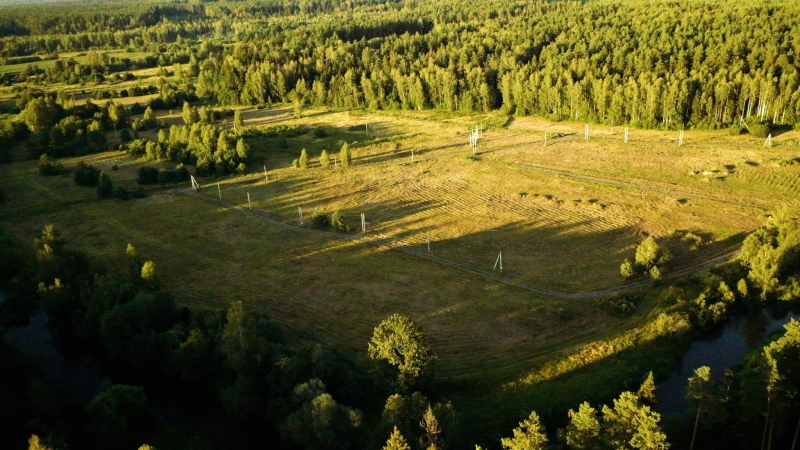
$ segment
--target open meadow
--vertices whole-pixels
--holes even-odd
[[[675,256],[665,273],[698,264],[736,248],[746,234],[757,228],[769,211],[781,204],[796,205],[798,149],[791,131],[775,139],[771,149],[752,137],[730,137],[718,132],[687,132],[684,145],[679,147],[670,133],[633,130],[628,145],[621,142],[620,130],[595,129],[589,140],[583,140],[582,124],[546,122],[493,115],[463,117],[433,112],[382,114],[312,110],[295,120],[285,109],[244,111],[245,126],[256,128],[279,123],[325,129],[325,136],[316,138],[310,131],[277,145],[271,138],[249,138],[253,159],[246,175],[219,180],[200,179],[200,197],[188,195],[188,187],[157,188],[147,199],[124,202],[95,200],[93,189],[74,186],[69,177],[38,177],[33,161],[1,165],[7,200],[0,212],[20,236],[30,241],[47,222],[57,225],[71,244],[111,259],[121,258],[128,242],[157,263],[179,303],[192,307],[225,306],[236,299],[266,312],[299,341],[335,342],[361,358],[373,326],[393,311],[409,315],[429,333],[441,376],[459,378],[488,377],[509,381],[566,348],[626,330],[638,320],[614,318],[598,307],[591,293],[625,284],[618,267],[644,236],[652,235],[666,244]],[[139,167],[148,163],[114,152],[63,160],[68,167],[81,159],[109,173],[115,183],[133,184]],[[367,230],[363,241],[309,232],[312,210],[340,211],[356,237],[363,212]],[[353,166],[321,168],[316,158],[324,147],[335,157],[345,141],[353,150]],[[467,140],[471,127],[483,123],[477,156],[471,154]],[[309,169],[290,167],[302,147],[311,155]],[[566,299],[530,291],[528,285],[566,295],[584,294],[588,299]],[[491,270],[502,250],[503,273]],[[653,305],[645,302],[636,317],[646,317]],[[518,287],[481,274],[522,282]],[[298,207],[304,210],[305,226],[299,224]],[[216,200],[221,194],[224,205],[201,200]],[[689,232],[699,240],[680,239]]]

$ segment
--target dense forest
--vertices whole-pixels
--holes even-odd
[[[236,2],[104,5],[91,14],[76,13],[66,4],[35,12],[23,6],[2,11],[0,55],[19,62],[59,52],[125,48],[150,49],[161,66],[178,62],[194,67],[188,73],[199,97],[225,104],[259,104],[291,101],[342,108],[403,109],[434,108],[456,111],[482,111],[499,108],[515,114],[651,127],[725,127],[751,119],[793,125],[800,116],[800,86],[796,56],[800,51],[791,31],[798,27],[798,2],[763,2],[756,4],[729,1],[655,2],[604,1],[596,2],[439,2]],[[100,63],[90,70],[101,73],[115,67]]]
[[[17,146],[39,161],[37,177],[66,174],[58,158],[116,149],[149,161],[173,161],[175,169],[141,167],[135,186],[115,186],[108,174],[83,163],[70,170],[76,185],[96,188],[98,199],[134,199],[147,195],[141,185],[186,183],[190,175],[212,178],[245,172],[252,161],[251,142],[265,140],[279,148],[288,138],[313,132],[302,125],[245,128],[238,105],[292,104],[298,117],[306,107],[379,110],[501,111],[509,115],[666,129],[723,129],[766,137],[770,129],[800,125],[800,40],[800,0],[749,2],[706,0],[641,2],[632,0],[568,1],[413,0],[138,1],[0,7],[0,69],[0,80],[9,94],[0,101],[0,164],[15,159]],[[116,257],[105,259],[79,251],[45,223],[35,242],[21,242],[0,226],[0,285],[10,296],[0,307],[0,447],[58,450],[76,448],[130,449],[156,442],[181,442],[182,448],[211,448],[211,443],[171,425],[162,410],[171,402],[219,415],[242,438],[233,449],[273,443],[280,448],[329,449],[647,449],[688,448],[696,438],[699,448],[796,448],[800,427],[799,323],[792,322],[760,344],[739,366],[721,376],[701,366],[686,384],[687,413],[664,418],[656,412],[655,375],[621,381],[617,397],[550,411],[523,411],[497,420],[507,427],[486,433],[450,398],[468,383],[437,378],[436,359],[423,329],[406,316],[394,313],[378,324],[359,358],[327,344],[294,345],[266,313],[233,301],[226,309],[179,308],[158,268],[158,255],[143,255],[121,241]],[[677,346],[717,328],[732,316],[800,297],[800,224],[787,210],[777,210],[745,240],[739,260],[665,286],[664,311],[643,334],[664,326],[687,331]],[[109,379],[90,399],[75,398],[57,388],[24,352],[5,340],[6,331],[24,324],[41,309],[67,355],[78,364],[102,369]],[[625,277],[662,277],[658,265],[668,259],[652,237],[641,243],[634,263],[626,260],[621,269]],[[313,217],[318,228],[348,231],[339,217]],[[578,355],[560,373],[597,362],[596,355]],[[168,124],[155,114],[165,110],[181,112],[182,124]],[[138,82],[134,71],[154,70],[158,81]],[[352,162],[346,141],[337,155],[343,166]],[[309,156],[304,149],[294,166],[307,168]],[[627,299],[608,299],[624,309]],[[329,164],[327,149],[319,163]]]

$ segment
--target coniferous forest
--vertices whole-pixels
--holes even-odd
[[[397,155],[401,142],[375,137],[358,125],[313,127],[298,122],[307,110],[380,116],[428,112],[444,119],[480,115],[495,132],[518,117],[607,128],[626,127],[670,133],[690,131],[759,139],[754,151],[770,151],[773,137],[800,128],[800,0],[746,2],[729,0],[430,0],[140,0],[0,4],[0,160],[11,187],[0,184],[0,448],[37,450],[97,449],[453,449],[797,449],[800,438],[800,322],[793,320],[750,339],[747,355],[722,374],[700,365],[681,385],[682,412],[660,414],[657,384],[667,379],[694,341],[717,334],[731,321],[770,308],[791,311],[800,296],[800,207],[789,197],[748,209],[739,223],[758,225],[734,235],[713,256],[719,264],[696,264],[680,274],[672,264],[715,239],[686,229],[661,233],[631,231],[638,242],[611,250],[623,282],[639,287],[577,298],[567,307],[532,306],[525,314],[547,311],[547,319],[579,332],[558,344],[558,352],[520,361],[512,375],[439,374],[441,339],[398,307],[378,323],[350,323],[345,312],[332,313],[329,332],[368,328],[370,339],[349,346],[320,341],[318,331],[285,325],[255,299],[235,300],[208,288],[190,295],[174,288],[185,274],[161,267],[162,253],[185,254],[186,265],[216,265],[213,255],[235,247],[202,248],[203,232],[181,228],[181,240],[162,247],[147,237],[94,251],[92,237],[125,229],[141,232],[129,218],[106,222],[107,210],[90,209],[97,228],[71,235],[85,220],[58,221],[64,211],[114,202],[119,211],[138,201],[150,205],[200,184],[214,187],[213,200],[224,207],[222,183],[250,180],[281,183],[279,194],[310,189],[318,180],[289,187],[290,173],[357,170],[370,141]],[[101,377],[86,396],[53,379],[51,370],[9,336],[38,320],[58,345],[62,362]],[[299,226],[339,238],[368,232],[363,213],[315,208]],[[280,285],[329,276],[292,261],[280,276],[265,275],[275,297],[286,294]],[[584,310],[618,321],[621,328],[591,341],[580,341],[598,325],[573,319]],[[742,171],[769,165],[788,171],[800,161],[800,152],[790,157],[741,161]],[[242,112],[288,110],[286,123],[248,124]],[[168,233],[181,212],[178,205],[143,227],[155,235]],[[330,298],[301,285],[302,314]],[[670,208],[717,198],[694,186],[693,197],[670,199]],[[723,184],[740,168],[724,165],[724,170],[693,171]],[[572,207],[589,204],[596,219],[608,206],[594,199],[573,201]],[[361,268],[348,267],[334,277],[359,280]],[[314,252],[306,245],[284,253],[301,260]],[[113,152],[113,164],[106,168],[88,158]],[[239,277],[239,266],[219,264],[228,279]],[[563,200],[532,194],[562,212]],[[453,164],[490,164],[474,154]],[[799,173],[789,173],[789,193],[796,196]],[[311,155],[297,140],[325,147]],[[719,202],[739,207],[748,199],[732,198]],[[92,195],[68,197],[77,186]],[[792,153],[799,140],[778,147]],[[381,182],[359,187],[365,195]],[[238,221],[224,233],[241,232]],[[490,288],[469,294],[492,296]],[[358,308],[372,308],[369,297]]]

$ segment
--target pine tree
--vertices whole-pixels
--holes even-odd
[[[305,148],[301,149],[301,154],[298,160],[299,164],[300,167],[304,169],[308,169],[308,157],[307,152]]]
[[[637,395],[642,403],[651,407],[653,407],[657,404],[658,400],[655,392],[656,388],[654,381],[654,376],[651,370],[648,375],[638,390]]]
[[[433,447],[438,449],[439,439],[439,435],[442,431],[430,405],[428,407],[424,414],[420,423],[420,427],[424,430],[424,434],[420,437],[420,441],[423,447],[429,448]]]
[[[234,126],[237,131],[241,131],[241,128],[244,126],[244,122],[242,116],[241,110],[237,109],[234,114]]]
[[[348,143],[346,141],[342,146],[339,153],[339,158],[343,167],[347,167],[351,165],[352,160],[351,151]]]
[[[580,406],[577,412],[573,410],[569,410],[568,414],[570,421],[565,430],[566,443],[570,448],[578,450],[590,450],[599,447],[599,437],[601,430],[601,426],[597,416],[597,412],[588,402],[584,402]]]
[[[98,185],[96,191],[99,199],[103,199],[111,197],[113,194],[113,186],[110,178],[106,175],[104,171],[101,171],[99,175]]]
[[[155,285],[156,277],[157,274],[156,269],[156,264],[152,261],[146,261],[143,265],[141,271],[141,278],[147,281],[153,286]]]
[[[321,167],[325,168],[329,167],[330,163],[330,159],[327,150],[323,149],[320,155],[319,160]]]
[[[393,431],[382,450],[411,450],[411,448],[401,433],[396,426],[395,426]]]
[[[502,438],[501,443],[502,447],[507,450],[546,450],[548,439],[546,435],[546,431],[544,427],[540,422],[538,414],[533,410],[529,417],[522,422],[519,423],[520,427],[513,429],[513,438]]]

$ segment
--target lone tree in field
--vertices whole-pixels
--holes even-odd
[[[436,358],[428,346],[427,338],[420,328],[407,317],[399,314],[393,314],[378,325],[374,330],[373,336],[368,346],[368,354],[370,359],[383,366],[393,373],[390,377],[393,384],[402,388],[409,388],[413,386],[423,377],[430,374],[432,370],[432,364]]]
[[[301,154],[298,160],[299,166],[304,169],[308,169],[308,157],[307,152],[305,148],[301,149]]]
[[[244,122],[242,116],[241,110],[237,109],[234,114],[234,126],[237,131],[244,126]]]
[[[514,429],[512,438],[502,438],[501,443],[502,447],[507,450],[542,450],[546,449],[548,440],[544,426],[541,423],[538,414],[533,410],[529,417],[519,424],[520,426]]]
[[[108,198],[112,196],[114,191],[112,183],[110,179],[104,171],[101,171],[99,175],[98,184],[96,192],[97,192],[98,198],[103,199]]]
[[[661,279],[661,272],[658,266],[671,260],[671,255],[668,250],[658,245],[653,237],[649,236],[637,247],[636,251],[635,262],[633,263],[626,259],[620,267],[620,272],[625,278],[645,273],[655,280]]]
[[[347,167],[351,165],[352,161],[352,157],[350,148],[348,143],[346,141],[342,146],[339,153],[339,158],[343,167]]]
[[[671,256],[667,250],[658,245],[653,237],[649,236],[637,247],[635,260],[637,264],[644,266],[648,270],[655,266],[668,262],[671,258]]]
[[[325,168],[329,167],[330,161],[329,155],[327,151],[328,150],[323,149],[320,155],[319,160],[321,167]]]

